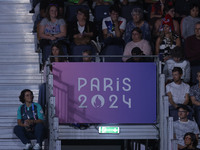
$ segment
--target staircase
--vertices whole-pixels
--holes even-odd
[[[33,23],[32,18],[32,14],[29,14],[29,10],[31,9],[31,5],[29,0],[0,0],[0,150],[22,150],[24,146],[21,142],[13,133],[13,128],[17,123],[17,110],[20,104],[19,97],[20,93],[23,89],[27,88],[33,91],[34,95],[34,101],[37,102],[38,98],[39,88],[39,84],[42,83],[42,76],[39,71],[39,55],[35,52],[36,46],[36,35],[32,33]]]

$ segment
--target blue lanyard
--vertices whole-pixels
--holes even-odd
[[[34,110],[34,104],[32,102],[32,111],[34,119],[35,121],[36,119],[36,118]],[[28,119],[30,119],[30,118],[27,112],[27,107],[24,103],[25,107],[25,112],[27,116]]]

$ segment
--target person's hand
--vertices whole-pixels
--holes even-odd
[[[108,37],[113,37],[113,34],[112,33],[108,33],[107,36]]]
[[[52,35],[50,36],[50,40],[56,40],[56,37]]]
[[[25,120],[24,124],[26,125],[24,126],[29,126],[35,123],[34,122],[33,120]]]

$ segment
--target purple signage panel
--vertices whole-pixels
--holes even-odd
[[[56,114],[59,118],[59,123],[134,123],[143,124],[156,122],[156,63],[53,63],[53,89],[56,102]]]

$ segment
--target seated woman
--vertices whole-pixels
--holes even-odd
[[[190,81],[190,73],[191,75],[190,65],[189,61],[185,60],[183,56],[183,49],[180,47],[179,46],[175,47],[172,51],[171,56],[172,58],[166,61],[165,64],[164,69],[163,67],[163,72],[165,75],[166,83],[172,82],[173,78],[172,75],[172,71],[174,67],[179,67],[183,70],[183,74],[181,78],[182,78],[184,82],[189,83]]]
[[[50,73],[52,70],[52,63],[55,62],[66,62],[67,60],[67,58],[65,57],[55,57],[58,56],[63,56],[64,54],[62,50],[62,46],[58,43],[56,43],[52,45],[51,50],[51,56],[55,56],[54,57],[50,57],[50,63],[51,61],[50,68]],[[46,69],[46,64],[44,67],[44,74],[43,72],[44,78],[44,84],[43,82],[40,86],[39,92],[38,103],[42,106],[43,110],[45,110],[46,102],[46,78],[47,74]]]
[[[19,124],[14,127],[14,132],[18,138],[22,141],[23,144],[25,144],[25,149],[28,150],[33,147],[32,146],[30,139],[36,139],[37,141],[33,148],[34,150],[38,150],[41,148],[43,139],[44,139],[45,135],[45,129],[43,121],[44,117],[43,111],[41,107],[38,103],[34,103],[33,100],[34,96],[32,91],[28,89],[24,89],[19,96],[20,102],[24,103],[20,106],[19,107],[17,113],[17,123]]]
[[[41,49],[44,51],[45,46],[49,46],[49,47],[46,51],[48,52],[44,52],[44,60],[45,62],[49,55],[51,50],[50,48],[52,44],[58,42],[63,44],[64,45],[65,45],[64,41],[66,37],[66,24],[64,20],[63,19],[59,19],[58,8],[56,4],[49,4],[47,11],[46,18],[45,18],[40,22],[39,29],[40,44]],[[65,52],[66,54],[66,51]],[[45,54],[46,53],[48,54]]]
[[[63,56],[64,54],[62,50],[62,46],[58,43],[56,43],[52,45],[51,50],[51,56],[55,56],[55,57],[51,57],[50,60],[51,63],[56,62],[66,62],[67,61],[66,57],[56,57],[57,56]]]
[[[73,22],[69,24],[69,36],[70,42],[74,43],[76,45],[85,45],[90,44],[91,40],[95,40],[96,34],[95,25],[91,22],[89,20],[89,14],[88,10],[87,10],[83,8],[79,8],[77,11],[77,13],[76,20]]]
[[[76,20],[69,24],[69,39],[71,44],[70,47],[70,54],[73,55],[82,55],[82,51],[86,49],[90,49],[92,53],[92,55],[95,55],[97,51],[101,51],[100,50],[97,46],[96,42],[94,41],[96,37],[96,30],[95,26],[92,21],[91,23],[89,20],[89,11],[83,8],[79,8],[77,11],[77,13]],[[77,62],[78,61],[82,61],[82,58],[78,57],[74,58],[71,58],[70,61],[73,61]]]
[[[164,19],[162,21],[162,26],[160,30],[160,34],[156,41],[155,50],[156,48],[155,54],[158,55],[159,55],[161,61],[166,61],[170,58],[171,52],[172,49],[177,46],[181,46],[181,43],[180,39],[176,33],[175,35],[174,29],[172,17],[170,15],[166,15]]]
[[[157,20],[154,25],[153,31],[152,35],[153,33],[153,38],[156,39],[157,39],[157,38],[159,35],[160,30],[162,27],[162,23],[164,18],[165,20],[166,16],[168,18],[172,18],[169,20],[172,20],[173,31],[178,35],[180,34],[179,24],[178,21],[177,22],[174,18],[175,16],[175,12],[174,5],[172,3],[168,3],[168,4],[164,6],[164,13],[162,18]]]
[[[200,21],[200,17],[198,17],[199,13],[199,6],[196,4],[194,4],[190,6],[190,15],[182,19],[181,24],[181,35],[183,39],[185,39],[190,36],[196,34],[194,33],[195,25],[196,23]]]
[[[134,7],[131,14],[133,19],[134,20],[130,20],[126,25],[124,40],[126,44],[132,40],[132,32],[131,32],[135,27],[139,27],[142,31],[143,35],[142,33],[142,38],[148,41],[150,41],[151,37],[151,33],[149,25],[145,20],[144,22],[143,15],[143,10],[141,8],[137,7],[135,9]]]
[[[180,149],[181,150],[200,150],[198,147],[197,149],[198,142],[198,138],[195,134],[191,132],[187,132],[184,136],[184,144],[185,144],[184,148]]]
[[[123,56],[132,56],[131,52],[134,47],[138,47],[143,51],[144,55],[149,55],[153,52],[151,52],[151,47],[148,41],[147,41],[143,39],[142,38],[142,32],[140,28],[137,27],[133,29],[131,33],[132,33],[132,41],[126,44],[124,51]],[[124,62],[129,58],[131,57],[123,57],[122,59]]]

